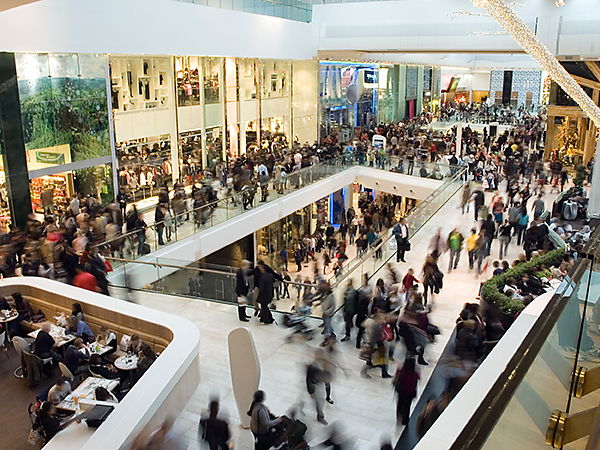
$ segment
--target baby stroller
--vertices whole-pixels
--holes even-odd
[[[255,194],[256,190],[255,186],[249,184],[245,185],[244,185],[241,191],[242,193],[242,198],[243,208],[246,209],[250,206],[253,207],[254,199]]]
[[[286,338],[286,342],[293,342],[294,336],[299,334],[305,336],[307,340],[312,340],[314,336],[314,331],[307,326],[306,321],[311,312],[311,307],[308,305],[301,306],[295,311],[288,315],[284,316],[284,325],[294,330]]]

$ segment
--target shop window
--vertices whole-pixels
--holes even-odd
[[[218,162],[222,161],[223,152],[222,137],[222,130],[220,126],[207,129],[206,145],[207,147],[207,164],[209,168],[213,168]]]
[[[265,61],[260,63],[261,82],[262,90],[262,98],[272,98],[289,96],[290,65],[290,61]]]
[[[166,186],[172,179],[173,169],[171,159],[171,145],[170,136],[163,136],[139,139],[120,143],[117,150],[117,157],[119,162],[118,177],[119,188],[123,188],[132,202],[157,195],[159,187]]]
[[[192,56],[188,57],[175,57],[177,96],[177,104],[179,107],[186,106],[200,105],[200,99],[199,58],[197,57]]]
[[[190,185],[198,180],[198,175],[201,174],[202,168],[202,147],[201,130],[180,133],[180,144],[182,159],[181,163],[182,179],[185,185]]]
[[[211,57],[205,58],[204,73],[204,93],[205,103],[209,104],[214,103],[218,103],[220,99],[219,90],[219,82],[220,84],[219,75],[219,66],[221,63],[221,58],[216,58]]]
[[[168,83],[171,78],[172,69],[170,66],[168,57],[111,57],[110,66],[111,76],[112,106],[114,111],[126,111],[168,107],[170,103]]]
[[[89,195],[95,198],[101,203],[105,205],[113,201],[112,165],[107,164],[39,177],[30,180],[30,187],[32,206],[33,211],[42,214],[50,214],[59,215],[65,212],[71,199],[78,194],[85,196]]]
[[[252,100],[256,99],[257,95],[256,82],[256,75],[255,60],[251,59],[239,59],[240,69],[240,89],[243,90],[245,100]]]
[[[54,54],[15,54],[25,144],[28,151],[28,171],[41,168],[36,162],[40,158],[30,157],[29,151],[38,150],[47,156],[55,152],[56,159],[66,163],[91,159],[110,155],[110,147],[106,93],[106,85],[103,55]],[[63,157],[59,157],[57,147],[62,147]]]

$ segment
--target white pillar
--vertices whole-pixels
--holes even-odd
[[[462,157],[462,123],[458,123],[457,126],[456,147],[456,155]]]
[[[600,189],[598,188],[600,185],[600,169],[599,162],[595,158],[592,179],[592,185],[597,187],[590,189],[590,194],[588,208],[587,210],[588,218],[593,219],[600,219]],[[597,144],[595,156],[599,156],[600,142],[600,138]]]

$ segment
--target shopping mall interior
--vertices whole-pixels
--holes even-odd
[[[0,351],[0,416],[4,423],[2,449],[209,449],[306,450],[310,448],[410,450],[600,449],[600,172],[593,169],[600,128],[600,4],[595,0],[4,0],[0,1]]]

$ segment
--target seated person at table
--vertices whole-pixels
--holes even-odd
[[[12,294],[15,303],[15,307],[18,312],[20,316],[18,320],[19,321],[23,320],[30,321],[34,315],[33,310],[28,300],[23,298],[20,293],[17,292]]]
[[[48,322],[44,322],[41,328],[36,337],[34,344],[34,352],[37,356],[41,358],[45,358],[52,357],[54,365],[58,365],[58,362],[62,360],[62,356],[53,350],[57,347],[57,345],[54,339],[50,334],[51,328],[51,324]]]
[[[157,359],[155,354],[149,345],[145,343],[141,343],[139,352],[137,354],[138,356],[137,369],[133,375],[134,380],[134,384],[142,377],[147,370],[153,363]]]
[[[60,431],[61,427],[61,423],[57,415],[56,407],[50,402],[48,401],[43,403],[39,411],[37,420],[39,425],[43,430],[47,442],[51,439]]]
[[[87,364],[89,356],[85,347],[83,340],[80,338],[76,338],[73,343],[73,344],[68,347],[65,352],[64,364],[71,372],[75,376],[89,371],[89,365]]]
[[[148,344],[144,343],[141,343],[139,352],[138,353],[138,361],[137,366],[138,370],[142,370],[144,371],[148,369],[156,359],[156,355]]]
[[[140,348],[143,343],[137,334],[133,334],[130,339],[129,344],[127,348],[127,353],[137,354],[140,350]]]
[[[0,333],[6,329],[8,329],[10,335],[13,336],[19,334],[20,331],[19,322],[21,319],[16,319],[18,320],[13,320],[6,323],[4,325],[0,330]],[[0,310],[6,311],[10,311],[14,309],[13,308],[4,297],[0,297]],[[6,339],[9,339],[8,335]]]
[[[67,320],[67,326],[65,334],[72,334],[83,339],[86,342],[92,342],[95,340],[95,336],[87,324],[83,321],[78,320],[76,316],[70,316]]]
[[[59,404],[63,400],[72,392],[70,384],[65,378],[60,378],[54,386],[52,386],[48,392],[48,396],[47,398],[48,402],[55,404]]]
[[[5,297],[0,297],[0,310],[6,310],[10,311],[12,308],[8,302]]]
[[[112,349],[108,351],[104,354],[106,355],[114,353],[117,349],[118,345],[117,338],[116,334],[109,329],[106,325],[101,325],[99,334],[96,337],[97,342]]]
[[[72,306],[72,310],[71,314],[72,316],[76,316],[79,321],[84,321],[84,315],[82,309],[82,307],[80,303],[73,303]]]
[[[105,388],[101,386],[100,386],[95,389],[95,396],[97,401],[102,401],[114,403],[119,403],[118,399],[116,398],[114,394],[113,394]]]
[[[120,378],[119,374],[117,370],[114,366],[106,364],[102,359],[100,355],[96,354],[92,354],[89,358],[90,368],[90,372],[103,378],[110,379],[116,379]]]

